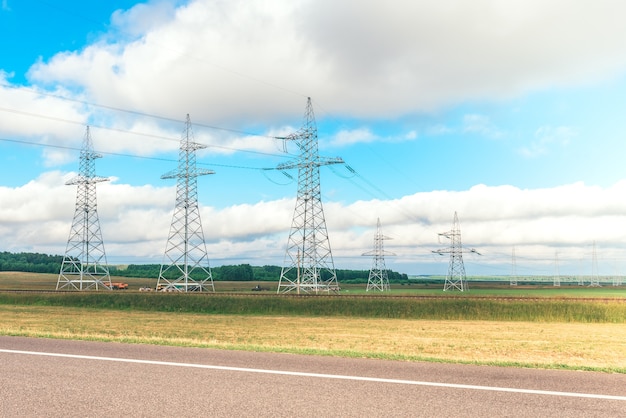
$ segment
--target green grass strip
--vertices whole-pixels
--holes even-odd
[[[240,296],[213,294],[185,294],[102,292],[78,292],[74,293],[0,293],[0,304],[9,305],[60,306],[104,309],[219,314],[298,316],[337,316],[375,318],[454,320],[532,321],[543,322],[618,323],[626,323],[626,304],[618,300],[614,302],[578,301],[574,299],[518,300],[467,298],[418,299],[410,298],[371,298],[311,297],[291,297],[278,295]]]

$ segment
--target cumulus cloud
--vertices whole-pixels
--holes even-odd
[[[80,144],[89,114],[83,106],[76,102],[56,99],[54,95],[64,95],[68,92],[61,87],[52,92],[46,92],[42,95],[42,90],[36,87],[28,89],[12,87],[8,84],[4,75],[0,72],[0,131],[5,138],[19,138],[24,141],[45,144],[53,144],[59,148],[55,150],[48,150],[50,159],[44,162],[49,165],[67,161],[68,157],[66,152],[62,151],[63,147],[72,147]]]
[[[482,265],[478,270],[484,273],[484,266],[498,264],[501,274],[508,274],[511,250],[515,246],[519,257],[526,259],[527,264],[542,266],[558,252],[563,263],[577,263],[590,257],[590,245],[595,241],[602,250],[601,258],[623,261],[626,241],[626,202],[621,198],[626,192],[626,180],[607,188],[602,188],[578,183],[546,189],[527,190],[509,186],[492,187],[480,185],[464,191],[438,191],[417,193],[392,201],[370,200],[350,203],[324,202],[328,231],[338,268],[368,268],[369,262],[360,255],[372,249],[377,217],[381,220],[384,234],[394,239],[385,242],[386,248],[398,255],[389,261],[410,274],[441,268],[441,260],[430,252],[446,245],[437,234],[451,230],[454,211],[459,215],[464,245],[479,249],[483,256],[472,261]],[[133,186],[112,181],[98,184],[98,210],[107,253],[112,259],[160,262],[167,238],[175,197],[175,187]],[[9,251],[33,251],[63,254],[74,209],[75,189],[64,184],[73,174],[53,171],[16,188],[0,187],[0,239]],[[291,222],[294,199],[282,199],[249,204],[234,205],[220,209],[201,205],[201,215],[209,256],[215,264],[228,264],[231,259],[258,265],[281,263]]]
[[[564,0],[507,2],[446,0],[441,2],[396,0],[381,7],[378,1],[283,0],[243,1],[195,0],[174,9],[165,2],[141,4],[125,12],[116,12],[113,20],[122,33],[134,32],[132,39],[119,42],[97,42],[79,51],[61,53],[30,68],[31,81],[77,86],[97,102],[165,115],[187,112],[201,116],[201,120],[228,123],[279,122],[301,107],[302,95],[311,95],[332,113],[360,117],[395,117],[420,111],[436,109],[469,100],[508,98],[542,88],[594,82],[621,72],[626,68],[622,39],[626,39],[626,29],[619,18],[622,5],[610,0],[572,4]]]
[[[89,126],[95,149],[99,152],[128,154],[141,157],[149,157],[177,150],[185,129],[185,114],[180,114],[173,118],[162,119],[138,115],[86,104],[82,95],[77,95],[62,86],[50,91],[46,91],[38,87],[27,88],[12,86],[7,82],[6,75],[0,71],[0,134],[2,138],[42,146],[42,164],[46,167],[55,167],[75,160],[76,150],[81,148],[87,125]],[[269,129],[256,135],[238,131],[230,131],[200,124],[194,126],[194,120],[191,114],[193,140],[208,147],[200,154],[231,154],[236,150],[278,154],[280,149],[274,137],[287,135],[297,130],[288,125]]]
[[[80,143],[85,125],[90,124],[97,136],[105,138],[98,150],[148,156],[174,150],[186,114],[192,115],[197,141],[209,145],[208,152],[227,154],[235,148],[271,153],[279,147],[270,137],[288,134],[304,106],[306,95],[311,95],[317,108],[340,117],[393,119],[448,107],[470,100],[500,100],[540,89],[591,83],[625,71],[626,60],[621,53],[626,33],[616,8],[625,7],[609,1],[570,5],[561,0],[508,2],[506,7],[486,0],[469,3],[458,0],[439,2],[394,0],[384,7],[372,0],[340,2],[301,0],[234,1],[193,0],[181,4],[169,1],[143,3],[112,15],[110,32],[80,50],[60,52],[48,60],[36,62],[29,71],[32,90],[11,88],[5,73],[0,73],[0,132],[8,137],[16,136],[41,143],[77,147]],[[446,134],[456,131],[498,138],[504,133],[483,114],[467,114],[457,129],[437,124],[428,133]],[[545,127],[518,152],[529,157],[545,154],[568,138],[562,127]],[[330,145],[339,146],[390,139],[367,127],[347,128],[334,133]],[[67,162],[72,156],[59,148],[44,151],[45,164],[50,167]],[[403,140],[413,140],[417,131],[410,127]],[[118,112],[114,109],[128,109],[137,113]],[[145,118],[146,113],[164,118]],[[100,135],[96,129],[109,128]]]

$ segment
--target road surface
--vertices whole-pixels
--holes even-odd
[[[406,362],[228,351],[205,349],[9,337],[0,337],[0,417],[41,416],[85,417],[332,417],[514,417],[626,417],[626,375],[597,373]]]

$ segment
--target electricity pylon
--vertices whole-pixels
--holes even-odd
[[[582,273],[583,269],[583,260],[581,259],[579,259],[579,264],[580,264],[579,268],[579,272],[580,272],[577,279],[578,281],[578,286],[584,286],[584,277]]]
[[[512,249],[512,270],[510,280],[510,286],[517,286],[518,282],[517,269],[516,261],[515,246],[513,246]]]
[[[599,279],[598,270],[597,256],[596,249],[596,244],[594,240],[593,242],[592,257],[592,269],[591,280],[589,286],[592,287],[601,287]]]
[[[189,115],[187,115],[186,126],[180,144],[178,168],[161,176],[162,179],[177,179],[176,196],[176,203],[164,256],[157,283],[157,290],[186,292],[191,291],[214,291],[214,286],[209,264],[198,204],[197,177],[202,175],[215,174],[213,170],[198,169],[196,165],[196,150],[206,147],[193,141],[193,134]]]
[[[369,273],[368,281],[366,291],[374,290],[385,291],[390,290],[390,286],[388,278],[388,272],[385,265],[384,255],[389,255],[394,256],[394,253],[388,252],[383,249],[383,240],[392,238],[387,237],[382,234],[380,219],[378,217],[377,224],[377,229],[374,240],[374,249],[375,250],[361,254],[364,256],[373,256],[372,266]]]
[[[469,291],[469,287],[466,280],[466,274],[462,255],[464,251],[461,241],[461,232],[457,212],[454,215],[453,226],[451,231],[438,234],[439,236],[450,240],[450,247],[446,249],[435,250],[432,252],[442,255],[446,253],[450,254],[449,266],[443,290],[446,291],[450,290]],[[469,252],[481,255],[474,248],[466,250]]]
[[[553,286],[556,287],[560,287],[561,283],[560,277],[560,273],[558,263],[559,263],[558,256],[558,252],[555,251],[555,273],[553,279]]]
[[[294,291],[301,292],[338,291],[339,289],[322,205],[319,166],[342,163],[342,158],[328,158],[320,157],[318,151],[318,137],[316,124],[310,97],[309,96],[304,117],[304,126],[295,133],[281,139],[294,142],[299,150],[299,157],[294,161],[277,165],[278,170],[298,168],[298,186],[297,197],[285,256],[278,287],[278,294]]]
[[[56,289],[85,290],[104,288],[111,290],[111,284],[97,210],[96,184],[110,179],[97,176],[95,172],[95,160],[102,156],[94,152],[89,127],[87,127],[84,137],[79,162],[79,175],[66,182],[66,185],[77,185],[77,193],[74,216],[57,284]]]

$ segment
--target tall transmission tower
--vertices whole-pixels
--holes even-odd
[[[277,165],[278,170],[298,168],[298,188],[295,208],[285,256],[278,287],[278,294],[294,291],[301,292],[338,291],[339,289],[322,205],[319,166],[344,163],[341,158],[328,158],[320,157],[318,151],[318,137],[316,124],[310,97],[307,101],[303,127],[295,133],[283,138],[284,142],[293,141],[299,149],[299,157],[294,161]]]
[[[215,291],[209,264],[198,204],[197,177],[202,175],[215,174],[213,170],[198,169],[196,165],[196,151],[206,146],[193,142],[193,133],[189,115],[186,117],[186,127],[180,142],[178,168],[161,176],[162,179],[177,179],[176,196],[176,203],[164,256],[157,283],[157,290],[186,292],[191,291]]]
[[[612,279],[612,285],[615,286],[620,286],[622,282],[622,276],[616,265],[615,272],[615,273]]]
[[[614,273],[611,280],[612,284],[612,286],[616,287],[621,285],[621,279],[619,275],[619,273],[616,266],[614,269]]]
[[[561,284],[559,267],[558,252],[555,251],[555,273],[553,277],[553,286],[556,287],[560,287]]]
[[[578,286],[584,286],[584,275],[582,274],[583,268],[583,260],[581,259],[579,259],[579,274],[577,277]]]
[[[450,247],[446,249],[435,250],[432,252],[442,255],[446,253],[450,254],[449,266],[443,290],[446,291],[450,290],[470,291],[466,279],[466,274],[462,255],[464,251],[461,240],[461,231],[457,213],[455,210],[452,230],[447,232],[438,234],[440,238],[443,237],[450,240]],[[474,249],[468,249],[467,251],[480,255],[480,253]]]
[[[383,241],[390,238],[382,234],[380,219],[378,217],[377,224],[377,228],[374,240],[374,249],[375,250],[361,254],[364,256],[373,256],[372,266],[369,273],[366,291],[374,290],[385,291],[391,290],[388,277],[388,272],[386,268],[384,257],[386,255],[394,256],[394,253],[388,252],[383,249]]]
[[[517,286],[518,282],[517,269],[516,261],[515,246],[513,246],[512,249],[512,270],[510,280],[510,286]]]
[[[67,182],[66,185],[77,185],[77,193],[74,216],[57,284],[56,289],[85,290],[104,288],[111,289],[111,284],[97,210],[96,184],[110,179],[97,176],[95,172],[95,160],[102,156],[94,152],[89,127],[87,127],[84,137],[79,162],[79,174]]]
[[[596,243],[597,242],[593,241],[592,256],[592,272],[591,276],[590,287],[598,287],[602,286],[600,284],[598,272],[598,266],[596,248]]]

